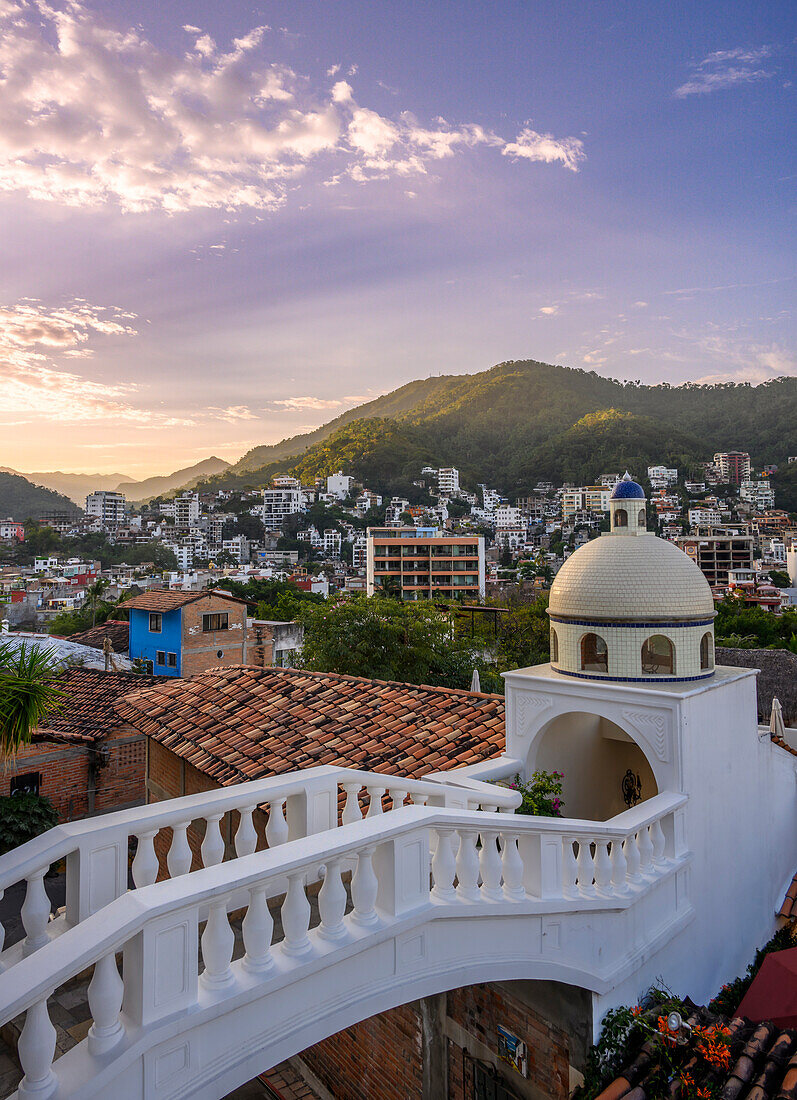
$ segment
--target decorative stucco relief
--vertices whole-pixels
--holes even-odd
[[[622,716],[651,746],[659,760],[666,763],[670,762],[670,746],[667,734],[667,719],[665,715],[645,710],[623,709]]]
[[[515,699],[515,734],[522,737],[528,737],[533,733],[538,721],[539,716],[546,710],[552,706],[552,700],[550,696],[524,692],[518,692]]]

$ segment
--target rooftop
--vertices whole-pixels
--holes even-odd
[[[118,605],[120,608],[141,610],[165,613],[181,607],[211,595],[241,604],[247,603],[225,591],[216,589],[207,589],[200,591],[176,591],[165,589],[153,589],[131,598]]]
[[[224,786],[313,766],[331,764],[419,778],[433,771],[455,768],[500,755],[505,745],[504,699],[500,696],[439,687],[421,686],[326,673],[238,665],[209,670],[191,679],[163,682],[120,700],[116,708],[120,716]]]
[[[114,673],[74,667],[64,670],[59,679],[59,687],[67,694],[62,706],[39,725],[34,736],[34,741],[74,741],[91,743],[108,735],[116,722],[114,707],[118,699],[150,682],[149,678],[129,672]]]
[[[129,648],[129,621],[109,620],[104,623],[97,625],[77,634],[71,635],[70,641],[86,646],[102,650],[106,638],[110,640],[112,651],[116,653],[126,653]]]

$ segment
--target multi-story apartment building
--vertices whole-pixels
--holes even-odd
[[[688,515],[689,527],[708,526],[719,526],[722,522],[722,513],[717,509],[705,507],[689,508]]]
[[[367,566],[367,549],[368,541],[365,536],[360,535],[354,539],[352,546],[352,566],[356,569],[365,569]]]
[[[720,480],[724,483],[739,485],[743,482],[750,479],[751,471],[750,457],[748,453],[739,451],[714,453],[713,463],[719,472]]]
[[[753,539],[751,535],[725,530],[710,533],[684,536],[675,540],[677,544],[699,567],[712,587],[727,585],[729,572],[735,570],[753,569]]]
[[[366,567],[368,596],[372,595],[384,584],[398,584],[402,598],[408,600],[427,599],[437,595],[450,599],[483,600],[485,593],[485,549],[483,536],[441,536],[435,527],[385,527],[367,529]]]
[[[275,489],[298,489],[302,487],[299,480],[289,475],[278,475],[272,479],[271,486]]]
[[[339,557],[341,550],[341,533],[334,529],[325,529],[323,533],[323,547],[325,555],[332,557]]]
[[[448,495],[459,491],[459,470],[456,468],[442,468],[437,471],[438,488],[441,493]]]
[[[187,491],[177,496],[174,500],[174,515],[175,527],[179,530],[188,530],[198,523],[200,512],[200,505],[198,493]]]
[[[343,474],[341,470],[327,477],[326,482],[326,492],[339,500],[344,500],[352,489],[355,479],[351,476]]]
[[[117,492],[99,490],[87,495],[85,509],[86,515],[99,521],[104,527],[114,527],[124,525],[126,516],[126,500],[125,495]]]
[[[25,535],[23,524],[12,519],[8,519],[0,522],[0,540],[11,540],[24,541]]]
[[[608,512],[612,488],[608,488],[603,485],[563,488],[561,498],[563,519],[568,520],[578,511]]]
[[[501,505],[495,511],[495,523],[498,528],[503,528],[518,527],[522,526],[522,516],[520,507],[505,505]]]
[[[652,488],[657,489],[665,488],[677,482],[678,473],[677,468],[668,468],[662,465],[656,465],[647,467],[647,476]]]
[[[284,488],[280,489],[263,489],[263,504],[252,511],[260,515],[266,530],[278,530],[288,516],[302,512],[304,508],[304,500],[301,490],[297,488]]]
[[[774,490],[768,479],[762,479],[756,480],[748,479],[742,482],[739,492],[740,500],[750,503],[758,511],[765,511],[774,508],[775,500]]]

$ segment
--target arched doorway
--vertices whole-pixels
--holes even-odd
[[[594,820],[606,820],[629,808],[624,797],[623,781],[630,770],[633,781],[639,780],[639,800],[644,801],[659,793],[654,773],[642,749],[620,726],[604,717],[584,712],[571,712],[552,719],[535,738],[535,751],[528,770],[558,771],[564,773],[563,784],[564,816]]]

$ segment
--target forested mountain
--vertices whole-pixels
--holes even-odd
[[[55,511],[77,514],[78,510],[73,502],[69,498],[42,486],[35,485],[22,476],[6,472],[0,472],[0,520],[9,517],[21,522],[29,518],[38,519],[44,512]]]
[[[782,378],[756,387],[746,384],[647,386],[619,382],[588,372],[530,361],[504,363],[480,374],[431,378],[408,385],[346,413],[309,434],[251,451],[211,483],[216,486],[264,485],[277,472],[290,471],[303,478],[329,474],[342,467],[372,487],[395,492],[418,475],[421,465],[455,465],[462,471],[466,484],[484,480],[510,495],[525,492],[541,479],[583,481],[628,467],[640,475],[645,465],[658,461],[686,469],[710,458],[716,450],[749,450],[754,464],[776,463],[785,468],[788,451],[797,452],[794,425],[797,420],[797,377]]]
[[[51,489],[67,497],[82,508],[85,504],[86,495],[95,490],[115,490],[120,481],[129,480],[129,476],[118,473],[105,474],[93,473],[78,473],[55,471],[22,472],[8,468],[1,468],[0,472],[17,474],[35,485]]]

